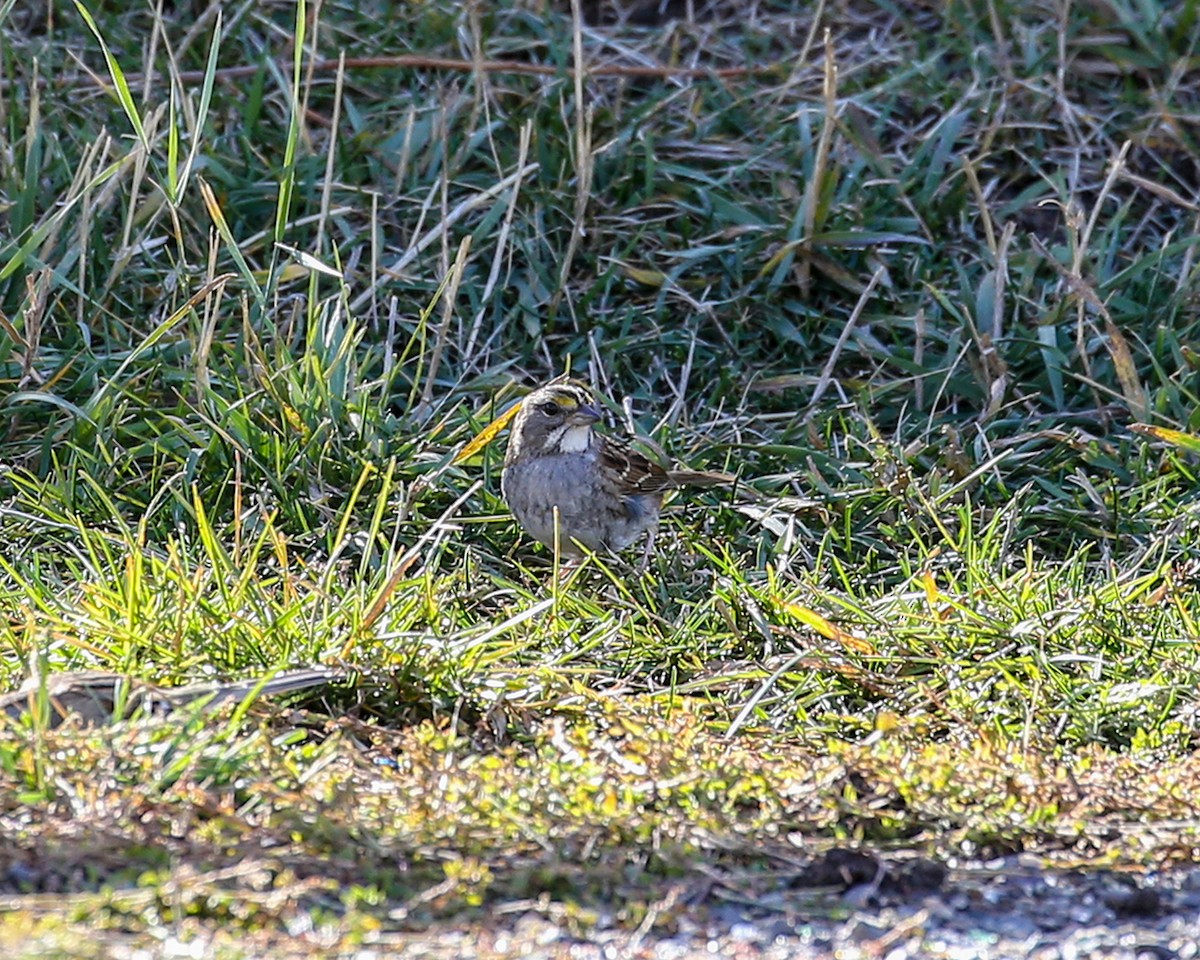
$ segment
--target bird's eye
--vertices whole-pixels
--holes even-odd
[[[540,405],[541,412],[549,417],[556,417],[561,415],[562,411],[558,403],[554,401],[546,401]]]

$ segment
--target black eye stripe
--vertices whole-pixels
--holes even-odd
[[[530,404],[531,409],[536,411],[544,417],[556,420],[572,414],[577,410],[592,403],[592,398],[583,390],[564,385],[544,392],[541,399]]]

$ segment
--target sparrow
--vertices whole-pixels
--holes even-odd
[[[577,382],[556,380],[535,390],[521,404],[513,422],[501,478],[502,494],[520,525],[537,540],[567,559],[578,559],[588,551],[621,551],[646,536],[646,558],[651,552],[665,492],[677,487],[731,484],[737,479],[730,474],[688,470],[666,470],[623,442],[594,429],[602,415],[589,390]]]

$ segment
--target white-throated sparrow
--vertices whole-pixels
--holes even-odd
[[[52,674],[43,680],[33,676],[17,690],[0,697],[0,712],[15,720],[26,714],[36,715],[43,701],[48,705],[48,726],[56,727],[69,718],[76,718],[85,725],[101,724],[128,718],[136,713],[165,714],[182,705],[210,698],[207,706],[254,697],[277,695],[328,683],[340,677],[335,671],[315,668],[282,673],[265,680],[253,679],[224,683],[216,682],[191,684],[172,688],[167,688],[119,674],[100,671],[81,671]]]
[[[598,433],[593,427],[602,417],[587,388],[570,381],[554,381],[531,393],[521,404],[510,434],[502,477],[502,494],[520,524],[532,537],[568,558],[582,557],[584,551],[621,551],[646,534],[648,554],[651,547],[665,491],[682,485],[708,486],[735,481],[732,475],[688,470],[667,471],[620,441]]]

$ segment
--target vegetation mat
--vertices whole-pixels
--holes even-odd
[[[341,673],[331,684],[264,702],[51,728],[43,711],[0,722],[0,942],[6,955],[333,956],[365,951],[665,956],[668,945],[766,956],[777,934],[793,956],[1021,955],[1007,935],[950,920],[987,906],[1038,919],[1017,942],[1031,952],[1066,932],[1121,922],[1110,951],[1183,950],[1200,907],[1197,692],[1200,687],[1197,222],[1200,6],[1192,2],[1003,0],[633,3],[276,2],[0,2],[0,691],[57,671],[103,669],[169,686],[323,664]],[[635,434],[669,461],[738,475],[738,484],[675,497],[649,560],[597,555],[566,569],[518,529],[499,496],[504,437],[462,454],[472,437],[537,384],[566,371],[597,388],[613,434]],[[1023,876],[1044,884],[1018,903],[988,897]],[[527,923],[524,947],[496,933]],[[729,941],[705,948],[708,921]]]

